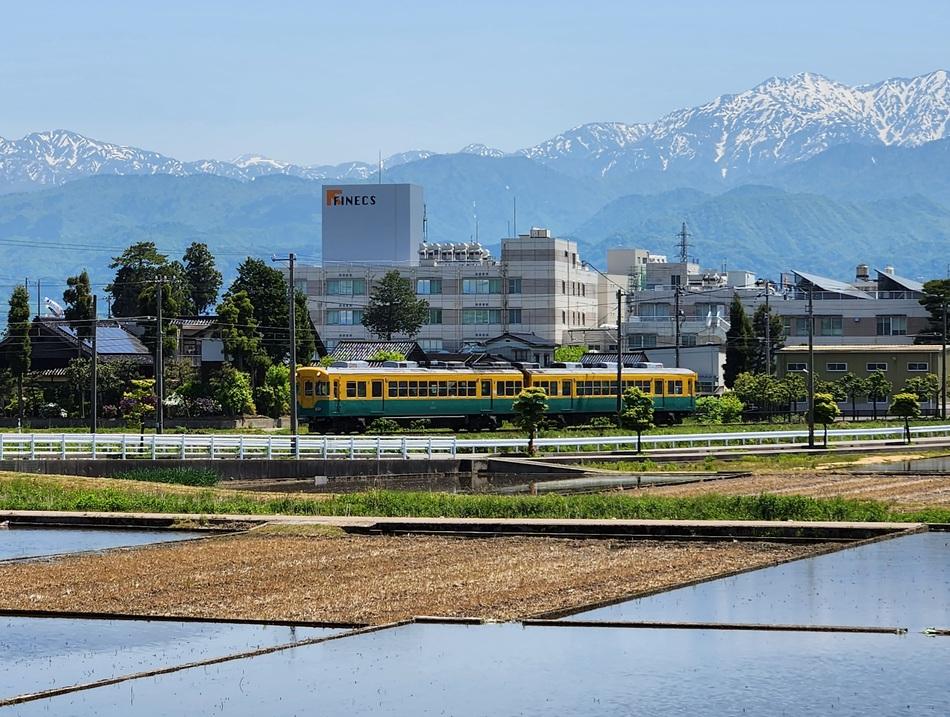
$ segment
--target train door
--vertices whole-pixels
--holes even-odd
[[[369,402],[369,410],[372,415],[383,415],[385,411],[384,383],[382,379],[373,379],[370,381]]]
[[[664,394],[664,384],[662,379],[655,379],[653,383],[654,405],[657,408],[665,407]]]
[[[482,400],[481,404],[484,410],[486,408],[491,412],[493,412],[494,406],[492,386],[492,379],[481,379],[481,394]]]
[[[561,392],[562,398],[568,399],[565,402],[570,411],[574,409],[574,399],[572,381],[570,380],[563,380],[561,383]]]

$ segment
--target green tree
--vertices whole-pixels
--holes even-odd
[[[288,366],[283,364],[274,364],[267,368],[263,383],[255,391],[256,407],[264,414],[276,419],[288,413],[290,409],[290,403],[292,399],[290,385],[290,370]]]
[[[240,371],[229,364],[224,364],[219,372],[211,381],[212,397],[218,401],[227,416],[254,415],[257,409],[254,404],[250,378],[247,373]]]
[[[187,313],[190,300],[187,293],[183,266],[177,262],[166,262],[155,275],[155,279],[141,286],[138,296],[138,308],[134,315],[145,316],[157,316],[158,293],[161,289],[162,311],[163,319],[162,324],[163,348],[166,355],[172,355],[177,349],[178,327],[170,322],[171,318]],[[146,322],[142,341],[154,351],[156,339],[156,323]]]
[[[784,346],[784,323],[782,317],[774,312],[770,305],[767,313],[765,304],[760,304],[756,309],[752,319],[753,330],[756,341],[755,369],[759,371],[771,374],[775,366],[775,353]],[[771,346],[770,359],[770,365],[766,365],[766,316],[769,316],[769,342]]]
[[[736,422],[740,420],[744,409],[744,404],[735,392],[728,392],[719,397],[711,396],[702,397],[696,400],[696,406],[694,416],[702,423],[710,425]],[[737,376],[737,384],[741,383]]]
[[[295,295],[296,356],[298,365],[310,365],[316,352],[316,331],[309,314],[306,295],[298,290]]]
[[[538,431],[544,420],[548,409],[547,396],[546,392],[541,387],[527,387],[515,399],[512,404],[515,424],[529,434],[528,452],[531,456],[535,454],[535,441]]]
[[[927,281],[923,286],[923,295],[919,302],[930,313],[928,329],[917,336],[914,343],[940,343],[942,339],[944,319],[944,307],[950,303],[950,278]]]
[[[719,410],[720,418],[722,423],[733,423],[741,421],[742,413],[745,407],[741,400],[732,392],[728,392],[719,397]]]
[[[873,420],[877,420],[877,405],[879,401],[885,399],[892,391],[892,383],[887,379],[886,374],[882,371],[878,370],[871,373],[867,379],[867,394],[872,403]]]
[[[262,340],[251,301],[245,291],[240,291],[226,295],[217,308],[218,324],[225,354],[229,361],[240,371],[259,368],[268,362],[267,356],[261,345]]]
[[[905,383],[902,391],[906,393],[914,393],[918,398],[918,402],[924,402],[932,400],[936,403],[940,388],[940,380],[936,374],[931,373],[927,373],[920,376],[916,376],[908,378]]]
[[[87,271],[83,269],[79,275],[67,277],[67,288],[63,291],[64,309],[64,316],[81,341],[91,338],[94,318],[93,301],[90,278]]]
[[[637,431],[637,452],[640,453],[642,449],[642,432],[652,427],[654,416],[653,400],[636,387],[631,387],[625,390],[622,398],[623,404],[621,415],[621,426]]]
[[[852,410],[852,420],[857,421],[857,416],[856,405],[858,396],[866,396],[868,392],[867,380],[856,375],[854,373],[848,372],[837,381],[837,382],[846,398],[851,402]]]
[[[119,407],[122,415],[128,421],[130,426],[138,426],[143,433],[145,424],[147,419],[154,417],[156,404],[154,389],[155,379],[136,378],[131,380],[129,387],[123,394]]]
[[[779,383],[781,399],[788,407],[789,412],[794,412],[794,404],[801,402],[807,399],[808,391],[807,383],[803,374],[799,372],[790,372],[785,375]]]
[[[909,423],[910,419],[919,417],[921,413],[916,394],[912,393],[899,393],[893,396],[889,411],[893,415],[904,418],[905,439],[908,444],[911,443],[911,435]]]
[[[208,308],[214,304],[222,284],[223,278],[221,272],[217,270],[214,258],[205,243],[193,242],[185,251],[183,256],[185,281],[187,286],[190,310],[197,315],[204,315]]]
[[[427,301],[417,298],[410,280],[401,276],[397,270],[391,270],[385,274],[381,281],[371,291],[369,302],[364,312],[362,322],[363,326],[382,339],[390,342],[394,334],[402,334],[413,338],[427,320],[429,305]]]
[[[23,377],[30,370],[32,353],[31,344],[29,333],[31,325],[30,298],[26,286],[18,285],[14,289],[10,298],[6,334],[9,343],[7,347],[7,362],[10,369],[17,381],[17,396],[18,416],[22,425],[24,415],[23,386]]]
[[[828,448],[828,424],[833,423],[841,413],[833,395],[829,393],[816,393],[814,399],[814,420],[822,425],[824,430],[824,447]]]
[[[405,355],[401,352],[390,349],[379,349],[367,359],[370,361],[378,362],[391,361],[401,361],[405,360]]]
[[[237,276],[226,292],[225,297],[244,291],[250,299],[262,338],[262,346],[273,364],[282,362],[289,354],[289,325],[288,284],[282,272],[268,265],[261,260],[248,257],[238,268]]]
[[[168,263],[167,256],[158,252],[155,242],[138,242],[130,246],[119,256],[114,258],[110,266],[116,273],[113,282],[106,287],[106,291],[112,295],[111,314],[120,317],[141,315],[142,302],[140,297],[145,287],[156,280]],[[151,310],[148,314],[154,314]]]
[[[587,345],[563,345],[555,348],[554,357],[554,362],[573,363],[580,362],[582,357],[588,350]]]
[[[739,374],[753,370],[757,348],[752,323],[745,310],[737,293],[733,298],[730,308],[730,327],[726,336],[726,360],[724,372],[724,382],[727,387],[732,388],[735,381]]]

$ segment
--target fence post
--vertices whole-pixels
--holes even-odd
[[[211,434],[209,438],[209,451],[211,460],[215,460],[215,435]]]
[[[184,460],[186,457],[186,434],[182,434],[181,438],[180,453],[180,459]]]
[[[349,458],[352,459],[355,457],[355,437],[351,436],[350,440],[349,453]]]
[[[157,442],[158,434],[151,434],[151,456],[152,460],[155,460],[157,456]]]
[[[245,451],[245,438],[243,433],[239,438],[238,458],[242,460],[244,459]]]
[[[455,458],[457,453],[457,437],[453,435],[452,439],[451,450],[451,455],[454,459]]]
[[[326,461],[328,454],[328,440],[326,434],[322,438],[322,458]]]
[[[127,434],[123,433],[121,443],[121,459],[124,460],[127,458]]]
[[[427,453],[427,457],[431,459],[432,455],[432,437],[428,438]]]
[[[376,456],[377,460],[381,458],[381,436],[377,436],[376,443]]]
[[[269,435],[267,442],[267,459],[273,459],[273,435]]]
[[[4,434],[0,433],[0,460],[3,460],[4,446]]]
[[[65,434],[62,434],[61,439],[61,459],[64,460],[66,459],[66,438]],[[94,434],[93,436],[93,446],[94,444]],[[95,456],[93,451],[93,453],[93,459]]]
[[[35,449],[36,439],[35,434],[30,434],[30,458],[31,460],[35,459]]]
[[[401,454],[403,459],[408,459],[408,451],[407,440],[404,436],[401,441]]]

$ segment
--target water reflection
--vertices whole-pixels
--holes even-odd
[[[40,528],[11,528],[0,530],[0,560],[15,558],[34,557],[62,553],[141,545],[200,537],[201,533],[190,531],[140,530],[82,529],[58,528],[52,529]]]

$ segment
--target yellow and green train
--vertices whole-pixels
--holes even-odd
[[[372,367],[353,364],[335,367],[300,367],[297,373],[296,398],[300,420],[309,422],[311,433],[361,433],[376,418],[389,418],[403,425],[425,417],[432,425],[471,430],[494,430],[513,415],[512,402],[525,387],[542,387],[548,395],[549,417],[561,425],[586,423],[596,416],[615,416],[617,387],[616,368],[425,368],[403,363],[394,366]],[[634,385],[653,399],[656,423],[677,423],[695,410],[697,375],[691,370],[670,368],[623,368],[623,389]]]

